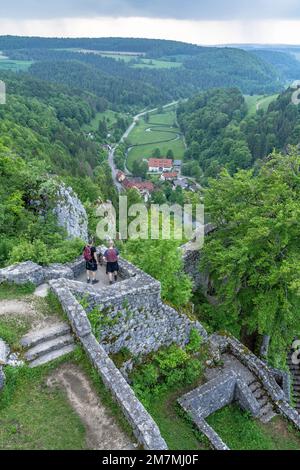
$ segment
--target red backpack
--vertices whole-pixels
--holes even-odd
[[[85,260],[88,261],[92,261],[93,258],[91,248],[90,246],[86,246],[84,250],[84,251],[83,255]]]
[[[116,249],[112,248],[111,248],[107,250],[106,255],[107,262],[113,263],[118,261],[118,257]]]

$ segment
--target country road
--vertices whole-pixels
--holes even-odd
[[[122,185],[118,182],[117,177],[117,169],[114,162],[114,156],[115,152],[119,145],[123,143],[128,137],[134,128],[141,117],[149,113],[152,113],[160,109],[157,107],[150,110],[145,110],[133,117],[133,121],[127,129],[123,135],[118,143],[109,151],[108,160],[111,169],[113,181],[116,188],[119,193],[121,193],[123,189]],[[163,109],[174,106],[180,101],[174,101],[163,106]]]

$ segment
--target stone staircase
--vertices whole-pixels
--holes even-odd
[[[29,333],[22,338],[20,342],[23,348],[27,348],[24,357],[29,363],[29,367],[33,368],[47,363],[62,356],[71,352],[75,349],[75,344],[73,336],[72,337],[70,326],[65,323],[58,323],[49,327],[34,331]]]
[[[295,408],[298,413],[300,413],[300,365],[293,364],[292,357],[292,355],[294,351],[293,351],[289,354],[288,361],[288,366],[291,373],[292,382],[293,390],[293,394],[295,402]]]
[[[247,384],[249,388],[254,396],[258,402],[260,406],[260,410],[257,417],[261,422],[265,424],[269,422],[272,418],[276,416],[274,409],[266,393],[259,382],[256,379]]]

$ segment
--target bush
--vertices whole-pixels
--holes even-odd
[[[84,245],[83,241],[79,239],[67,240],[60,240],[53,246],[48,245],[40,239],[37,239],[32,242],[26,240],[18,243],[12,248],[9,259],[8,264],[12,264],[17,262],[32,261],[42,265],[47,265],[51,263],[65,263],[73,260],[81,254]]]
[[[198,330],[194,328],[192,329],[191,329],[189,341],[188,345],[186,347],[186,351],[190,353],[195,353],[199,350],[202,343],[202,338]]]
[[[203,364],[203,357],[193,357],[192,353],[185,350],[174,344],[149,356],[146,364],[137,366],[131,376],[133,387],[136,394],[146,407],[150,404],[151,400],[160,396],[169,390],[195,383],[202,375],[204,369]],[[198,352],[200,346],[198,337],[193,332],[193,346],[194,348],[197,340]]]

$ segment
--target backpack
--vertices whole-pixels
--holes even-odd
[[[91,248],[92,247],[86,246],[84,250],[84,251],[83,255],[85,260],[88,261],[92,261],[93,258]]]
[[[118,258],[117,251],[113,248],[107,250],[106,255],[107,262],[113,263],[118,261]]]

